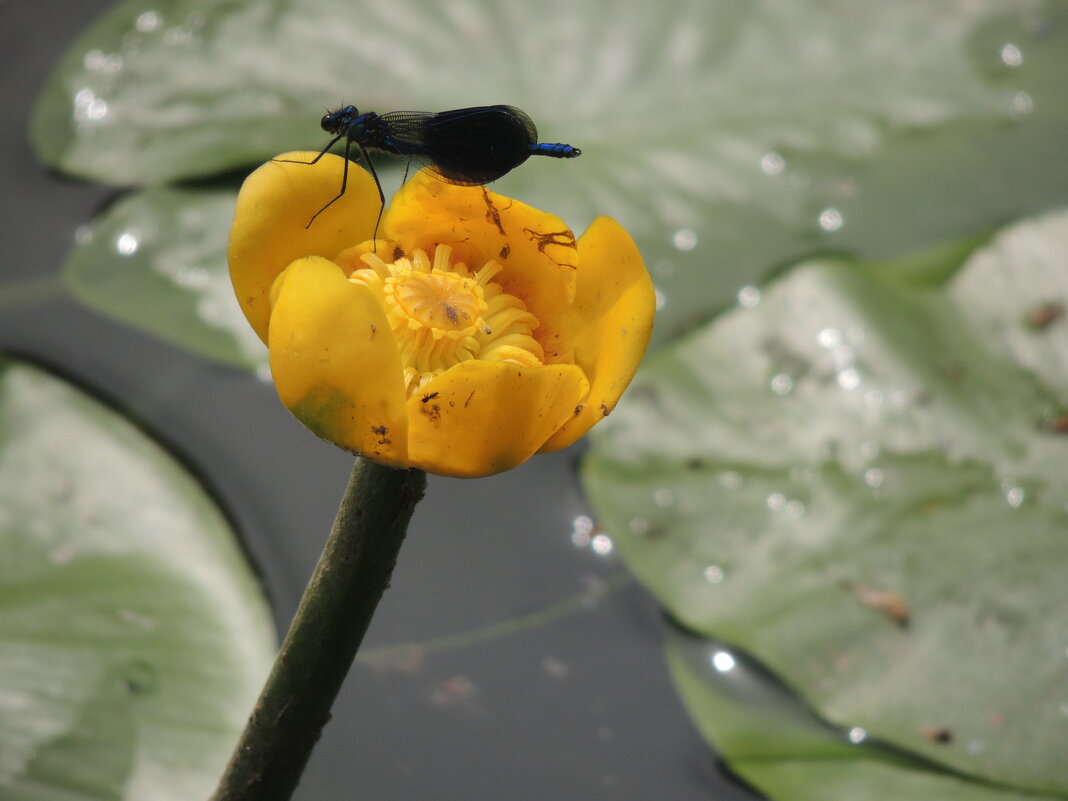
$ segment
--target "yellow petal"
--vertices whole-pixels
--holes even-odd
[[[574,235],[561,219],[480,187],[457,186],[436,178],[424,169],[396,193],[382,223],[383,236],[396,242],[407,254],[418,247],[431,254],[438,242],[453,246],[454,258],[477,270],[487,261],[496,260],[504,269],[495,279],[508,293],[520,298],[542,324],[535,335],[545,349],[548,363],[570,362],[570,354],[562,351],[563,335],[559,310],[568,307],[574,298],[577,256]]]
[[[345,168],[344,159],[327,153],[316,164],[267,162],[247,177],[239,193],[229,245],[230,272],[236,295],[247,318],[258,335],[266,342],[270,314],[268,292],[275,279],[287,265],[301,256],[316,255],[331,258],[345,247],[371,237],[381,206],[378,191],[371,176],[357,165],[349,163],[347,191],[307,227],[310,219],[339,192]],[[276,158],[308,163],[317,156],[311,152],[290,152]]]
[[[578,242],[580,270],[576,300],[570,312],[570,324],[564,327],[573,342],[574,361],[585,372],[591,383],[590,393],[581,412],[569,420],[543,447],[544,452],[559,449],[574,442],[599,420],[610,413],[635,374],[651,336],[655,307],[654,288],[637,247],[623,228],[611,218],[598,217]]]
[[[286,268],[274,290],[269,337],[270,363],[275,386],[284,405],[311,431],[345,449],[391,466],[407,467],[407,408],[400,357],[384,312],[370,291],[348,281],[336,263],[315,256],[298,259]]]
[[[458,477],[474,477],[494,474],[519,465],[536,452],[551,434],[571,416],[588,391],[588,384],[580,369],[572,365],[561,365],[527,368],[512,364],[470,361],[454,366],[424,386],[408,403],[410,428],[409,455],[411,464],[434,473]]]

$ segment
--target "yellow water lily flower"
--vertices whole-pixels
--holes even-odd
[[[267,162],[248,177],[239,195],[228,255],[236,295],[251,325],[268,346],[273,379],[282,402],[308,429],[341,447],[384,464],[461,477],[487,476],[517,466],[534,454],[568,446],[613,409],[636,370],[652,332],[654,289],[634,242],[614,220],[601,216],[578,240],[559,218],[479,187],[452,186],[423,171],[403,186],[381,218],[378,240],[371,241],[380,207],[377,189],[368,173],[350,164],[347,192],[306,227],[310,217],[338,192],[344,161],[328,154],[315,165]],[[277,158],[310,162],[315,153],[287,153]]]

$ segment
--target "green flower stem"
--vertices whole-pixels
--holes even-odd
[[[398,470],[358,457],[330,535],[268,679],[212,801],[284,801],[291,798],[322,728],[330,718],[330,710],[390,578],[414,508],[425,492],[426,474],[420,470]]]

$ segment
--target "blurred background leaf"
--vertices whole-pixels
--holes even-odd
[[[1059,212],[1011,226],[960,264],[960,251],[942,270],[906,268],[827,259],[806,261],[742,297],[742,303],[648,362],[624,403],[597,431],[583,474],[588,491],[632,570],[685,626],[730,641],[766,664],[828,720],[839,726],[859,726],[879,738],[951,770],[1001,784],[1065,795],[1068,770],[1062,758],[1068,694],[1064,664],[1068,606],[1062,568],[1068,558],[1065,453],[1068,328],[1063,316],[1068,297],[1068,213]]]
[[[68,287],[83,303],[108,316],[152,332],[164,339],[212,359],[237,366],[256,367],[266,363],[266,348],[250,328],[235,299],[225,262],[224,248],[232,218],[236,194],[232,190],[159,187],[131,194],[108,208],[98,219],[78,230],[75,245],[65,263],[63,277]]]
[[[204,488],[173,458],[123,418],[65,382],[27,364],[2,357],[0,367],[0,657],[0,797],[22,801],[174,801],[208,797],[218,778],[273,658],[273,627],[263,596],[228,523]]]
[[[667,656],[676,684],[699,729],[728,761],[733,772],[772,798],[793,801],[827,801],[832,798],[853,801],[901,801],[905,799],[930,799],[940,801],[1051,801],[1065,796],[1018,791],[967,777],[883,743],[875,742],[860,728],[846,730],[829,725],[801,703],[795,695],[745,655],[721,641],[689,635],[674,626],[667,631]],[[931,730],[931,737],[945,736],[942,732]]]
[[[679,691],[696,724],[738,776],[773,798],[794,801],[824,801],[844,798],[853,801],[899,801],[903,799],[937,799],[941,801],[1048,801],[1065,796],[1015,790],[976,780],[880,742],[873,742],[861,728],[839,729],[820,719],[780,682],[747,657],[723,642],[698,637],[671,626],[668,631],[668,660]],[[929,734],[933,739],[947,735],[932,728]]]
[[[949,6],[924,2],[791,4],[776,0],[742,3],[678,0],[625,13],[607,2],[546,2],[472,0],[437,3],[322,0],[178,0],[149,4],[142,1],[119,4],[69,50],[41,95],[31,125],[34,146],[47,162],[69,173],[115,184],[154,184],[246,168],[286,149],[312,149],[326,140],[316,123],[324,110],[348,102],[379,111],[508,102],[527,109],[546,141],[569,141],[585,150],[577,162],[532,162],[496,183],[495,189],[564,216],[579,231],[597,214],[613,215],[634,233],[664,300],[655,336],[658,344],[671,339],[727,303],[740,288],[804,253],[827,249],[848,250],[864,258],[887,258],[985,229],[1001,221],[1068,201],[1068,162],[1061,156],[1068,123],[1062,78],[1068,69],[1068,7],[1038,0],[985,0]],[[218,331],[194,337],[172,331],[174,316],[135,321],[169,340],[199,348]],[[201,261],[222,270],[225,240],[215,228],[205,231]],[[173,262],[176,237],[144,242],[146,263]],[[400,181],[397,164],[383,176],[388,191]]]

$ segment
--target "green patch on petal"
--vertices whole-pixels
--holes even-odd
[[[315,435],[348,451],[390,464],[404,451],[403,443],[395,442],[396,433],[392,429],[388,420],[377,421],[368,417],[345,393],[333,387],[321,385],[311,391],[289,411]]]
[[[973,782],[1068,797],[1068,768],[1062,757],[1066,721],[1065,638],[1068,616],[1062,568],[1068,561],[1068,327],[1064,253],[1068,251],[1068,213],[1061,212],[1014,225],[962,260],[963,249],[946,248],[938,255],[876,266],[845,260],[809,260],[786,271],[734,308],[648,362],[611,418],[598,427],[584,477],[592,499],[630,567],[680,622],[698,632],[724,639],[763,662],[824,719],[839,728],[851,727]],[[717,745],[733,741],[727,719],[710,736]],[[743,772],[762,787],[760,762],[752,759]],[[930,797],[902,791],[871,798]],[[819,797],[778,791],[783,799]],[[694,706],[694,716],[705,720],[709,710]]]
[[[309,391],[300,402],[290,408],[290,412],[307,428],[322,439],[339,444],[349,440],[352,424],[359,411],[346,394],[334,387],[321,385]]]

